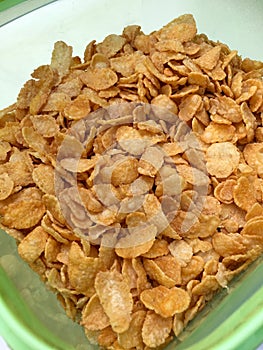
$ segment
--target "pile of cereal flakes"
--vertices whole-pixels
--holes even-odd
[[[51,64],[38,67],[20,91],[16,103],[0,112],[0,227],[17,240],[19,254],[55,293],[65,309],[68,316],[83,326],[88,340],[108,349],[135,349],[154,348],[166,344],[179,334],[220,288],[227,288],[229,281],[243,270],[263,252],[263,63],[242,58],[224,44],[211,41],[203,34],[198,35],[193,15],[183,15],[147,36],[137,24],[126,27],[121,35],[110,34],[101,43],[91,42],[86,47],[83,60],[72,55],[72,48],[61,41],[55,43]]]

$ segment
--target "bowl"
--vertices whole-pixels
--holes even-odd
[[[235,49],[244,57],[249,57],[256,60],[263,60],[262,39],[263,3],[256,0],[247,1],[243,0],[226,1],[192,0],[183,1],[175,0],[152,1],[140,0],[127,1],[115,0],[58,0],[21,16],[22,11],[14,12],[15,19],[0,27],[1,56],[0,61],[0,109],[13,103],[21,87],[28,78],[34,68],[49,62],[55,41],[62,40],[73,47],[75,55],[83,56],[83,50],[88,42],[95,38],[98,42],[111,33],[121,33],[124,26],[131,24],[140,24],[144,32],[148,33],[160,27],[182,14],[189,13],[193,14],[197,22],[198,32],[207,34],[210,39],[226,43],[231,49]],[[79,350],[98,348],[87,340],[82,328],[68,318],[54,295],[18,255],[15,241],[3,231],[0,231],[0,333],[14,350]],[[263,260],[261,256],[247,270],[232,280],[228,288],[217,294],[189,325],[183,333],[165,348],[171,350],[175,348],[179,350],[202,350],[209,349],[218,350],[237,349],[241,350],[254,349],[263,341]]]

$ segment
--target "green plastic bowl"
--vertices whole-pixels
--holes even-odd
[[[192,13],[196,19],[199,32],[204,32],[212,39],[224,42],[244,56],[263,61],[262,41],[263,1],[257,0],[223,0],[219,1],[213,0],[151,0],[59,0],[21,17],[22,10],[12,10],[12,18],[20,17],[0,28],[1,55],[0,60],[0,109],[14,102],[21,86],[29,77],[34,68],[42,64],[49,63],[54,42],[58,40],[63,40],[73,46],[75,55],[82,56],[86,44],[93,39],[101,40],[110,33],[120,33],[125,25],[140,24],[145,32],[149,32],[167,23],[174,18],[184,13]],[[18,256],[15,241],[4,232],[0,230],[0,333],[13,350],[83,350],[98,348],[88,343],[82,328],[68,318],[55,296]],[[233,280],[228,289],[222,290],[189,325],[180,337],[167,346],[167,350],[180,350],[226,350],[230,349],[247,350],[256,349],[263,341],[263,259],[259,258],[242,274]],[[31,10],[45,1],[27,1],[33,4]],[[5,12],[0,12],[1,18],[5,18]]]

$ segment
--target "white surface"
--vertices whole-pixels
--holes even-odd
[[[4,338],[0,337],[0,349],[3,350],[9,350],[10,349],[3,339]]]
[[[263,0],[257,0],[167,0],[100,0],[59,0],[51,4],[26,15],[0,28],[1,53],[0,58],[0,109],[5,107],[14,102],[19,91],[24,82],[30,78],[30,73],[40,65],[49,63],[54,42],[58,40],[63,40],[74,47],[74,54],[83,56],[85,45],[92,39],[99,41],[111,33],[120,33],[125,25],[132,24],[140,24],[144,32],[149,32],[160,27],[179,15],[185,13],[191,13],[195,16],[199,32],[205,32],[211,39],[223,41],[233,49],[237,49],[244,57],[248,56],[255,59],[263,60],[262,40],[263,20]]]

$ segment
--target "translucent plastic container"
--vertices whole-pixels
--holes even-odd
[[[60,39],[73,46],[74,54],[82,57],[85,46],[92,39],[99,41],[111,33],[121,33],[124,26],[131,24],[140,24],[146,33],[160,27],[179,15],[186,13],[192,13],[197,21],[198,31],[206,33],[209,38],[222,41],[233,49],[237,49],[242,56],[263,61],[262,40],[263,18],[263,2],[258,0],[220,0],[153,1],[139,0],[59,0],[8,23],[0,28],[1,53],[0,58],[0,108],[4,108],[15,101],[18,92],[23,83],[28,79],[32,70],[42,64],[49,63],[54,42]],[[14,350],[80,350],[96,348],[96,346],[89,344],[81,327],[69,320],[53,293],[49,291],[34,272],[21,260],[16,252],[16,242],[1,230],[0,235],[0,333]],[[180,350],[233,349],[246,350],[255,349],[263,340],[263,259],[260,258],[230,284],[229,289],[222,290],[190,324],[180,338],[169,345],[166,349],[176,349]]]

